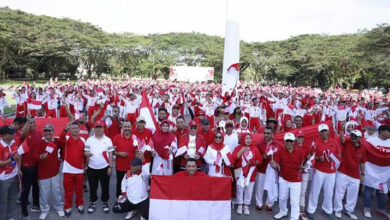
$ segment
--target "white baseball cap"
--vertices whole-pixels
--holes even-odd
[[[295,141],[295,135],[293,133],[289,132],[285,134],[284,137],[284,141],[289,140]]]
[[[136,122],[138,122],[142,121],[146,122],[145,118],[142,116],[138,116],[136,120]]]
[[[362,133],[358,130],[354,130],[350,133],[356,135],[358,137],[362,137]]]
[[[323,130],[329,130],[329,129],[328,125],[324,124],[320,124],[318,127],[318,131],[321,132]]]

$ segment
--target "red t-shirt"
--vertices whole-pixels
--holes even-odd
[[[298,148],[302,149],[305,159],[309,154],[311,149],[312,142],[309,143],[308,141],[304,141],[302,146],[298,146],[297,143],[295,146]]]
[[[66,138],[66,134],[63,132],[60,136],[60,140],[61,144],[63,147],[63,156],[64,160],[72,166],[78,169],[84,169],[84,162],[85,162],[84,158],[84,154],[85,141],[82,137],[78,136],[76,139],[70,136],[68,137],[70,138]]]
[[[301,182],[302,180],[302,175],[301,166],[305,159],[303,150],[302,149],[298,147],[294,147],[294,149],[291,153],[284,147],[278,150],[274,156],[274,161],[279,164],[280,168],[280,174],[286,181],[293,182]]]
[[[341,150],[339,147],[339,145],[334,138],[329,137],[327,142],[323,142],[325,141],[320,137],[318,137],[315,141],[313,146],[315,150],[315,157],[319,157],[323,156],[324,157],[324,161],[320,162],[322,161],[316,160],[315,163],[314,168],[322,172],[329,173],[335,173],[336,171],[336,166],[335,162],[331,159],[331,154],[332,154],[340,160]]]
[[[131,137],[127,138],[121,134],[119,134],[114,137],[113,142],[113,146],[115,147],[117,152],[124,152],[129,153],[127,157],[116,156],[116,169],[119,171],[127,171],[129,170],[131,166],[131,162],[135,157],[135,150],[136,150],[133,145],[133,140]]]
[[[42,136],[41,132],[40,132],[36,130],[30,130],[25,140],[29,149],[29,151],[23,154],[22,157],[21,166],[30,167],[37,165],[37,163],[39,159],[39,152]]]
[[[187,171],[180,171],[175,174],[173,175],[176,176],[181,176],[192,177],[189,175],[188,175]],[[208,176],[208,175],[200,171],[196,171],[196,172],[193,176]]]
[[[200,131],[197,133],[202,136],[205,141],[206,145],[206,147],[207,147],[213,143],[214,137],[214,132],[210,129],[211,130],[204,132],[201,128]]]
[[[350,141],[346,141],[343,146],[342,153],[342,161],[338,170],[339,172],[344,173],[344,174],[357,179],[360,179],[360,164],[366,162],[366,151],[365,147],[360,144],[360,147],[356,148]]]
[[[176,136],[177,140],[180,140],[181,136],[189,133],[189,129],[187,128],[185,128],[182,130],[177,129],[174,133]]]
[[[107,128],[107,136],[113,141],[116,135],[117,136],[121,131],[120,124],[118,120],[111,120],[112,122],[110,126],[110,127]]]
[[[59,172],[60,165],[60,161],[58,158],[58,152],[60,149],[60,144],[59,139],[56,138],[51,141],[48,142],[42,138],[39,145],[40,145],[39,154],[40,155],[46,153],[48,153],[48,155],[45,159],[41,160],[39,160],[38,165],[38,179],[40,180],[50,178],[57,175]],[[51,153],[49,148],[53,149]]]

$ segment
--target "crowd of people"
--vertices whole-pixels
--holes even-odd
[[[132,79],[127,82],[93,81],[59,84],[51,81],[41,87],[25,84],[10,89],[16,104],[16,110],[13,122],[0,128],[0,220],[16,219],[17,201],[19,196],[22,219],[31,219],[29,211],[40,212],[39,219],[45,219],[50,212],[49,197],[53,198],[52,207],[60,217],[71,215],[74,195],[76,210],[83,214],[85,204],[88,214],[97,211],[97,188],[101,187],[102,212],[126,213],[125,219],[129,219],[138,211],[143,219],[147,219],[149,211],[148,194],[152,175],[161,175],[230,177],[232,181],[232,203],[237,214],[251,215],[250,208],[254,193],[257,213],[266,212],[276,219],[281,219],[289,215],[291,219],[312,219],[317,209],[320,192],[325,191],[321,209],[328,219],[341,218],[343,214],[356,220],[355,208],[360,189],[362,190],[364,205],[363,216],[372,218],[371,199],[374,195],[378,201],[376,212],[386,219],[390,219],[390,215],[386,210],[387,187],[374,187],[365,180],[376,173],[366,172],[367,154],[366,146],[374,141],[380,145],[383,154],[390,153],[390,93],[384,94],[378,90],[348,91],[338,88],[325,91],[308,87],[264,86],[243,83],[230,92],[222,94],[221,84],[205,83],[189,83]],[[36,118],[61,118],[68,118],[69,122],[58,137],[54,136],[55,127],[47,123],[41,131],[36,129]],[[116,177],[116,204],[108,204],[110,196],[110,177],[113,173]],[[148,120],[141,112],[144,103],[156,120],[156,125],[153,130],[147,124]],[[1,88],[0,93],[0,113],[8,105],[5,94]],[[315,129],[315,137],[308,137],[305,128]],[[89,203],[84,203],[83,191],[89,191]],[[32,203],[28,210],[30,190],[32,190]],[[383,183],[390,183],[390,179],[383,179]],[[287,207],[290,198],[290,214]],[[278,200],[278,212],[274,205]],[[63,174],[63,183],[59,181]],[[281,135],[281,140],[275,137]]]

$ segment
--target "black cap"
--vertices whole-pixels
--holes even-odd
[[[0,128],[0,134],[2,135],[7,134],[11,134],[15,133],[15,130],[7,125]]]
[[[267,119],[266,122],[267,124],[271,122],[272,122],[276,123],[276,119],[272,117],[271,117]]]
[[[390,126],[386,125],[383,125],[383,124],[379,126],[378,129],[379,134],[381,131],[386,131],[390,132]]]
[[[134,158],[132,162],[131,163],[132,166],[141,166],[142,165],[142,161],[138,158]]]
[[[203,124],[201,125],[209,125],[210,123],[209,119],[205,118],[204,118],[201,123]]]

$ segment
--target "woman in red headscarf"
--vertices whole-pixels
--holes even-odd
[[[230,149],[228,146],[224,145],[224,136],[221,131],[214,134],[213,143],[209,145],[205,154],[204,158],[205,162],[209,165],[209,168],[208,175],[211,176],[221,177],[232,176],[231,170],[230,170],[229,166],[231,166],[234,160],[233,159],[232,152],[231,154]]]
[[[237,208],[237,214],[241,214],[244,212],[245,215],[250,215],[249,208],[252,198],[252,194],[257,173],[256,166],[261,165],[262,157],[256,146],[252,144],[252,138],[251,134],[242,134],[242,140],[240,145],[236,147],[234,151],[233,156],[235,160],[234,168],[241,168],[242,170],[239,176],[237,183],[237,194],[236,201],[238,205]]]
[[[175,134],[169,131],[170,124],[167,120],[163,120],[160,125],[160,129],[156,131],[156,133],[152,136],[152,140],[154,148],[153,154],[154,158],[153,161],[152,174],[157,175],[173,175],[173,156],[177,149],[177,142]]]

